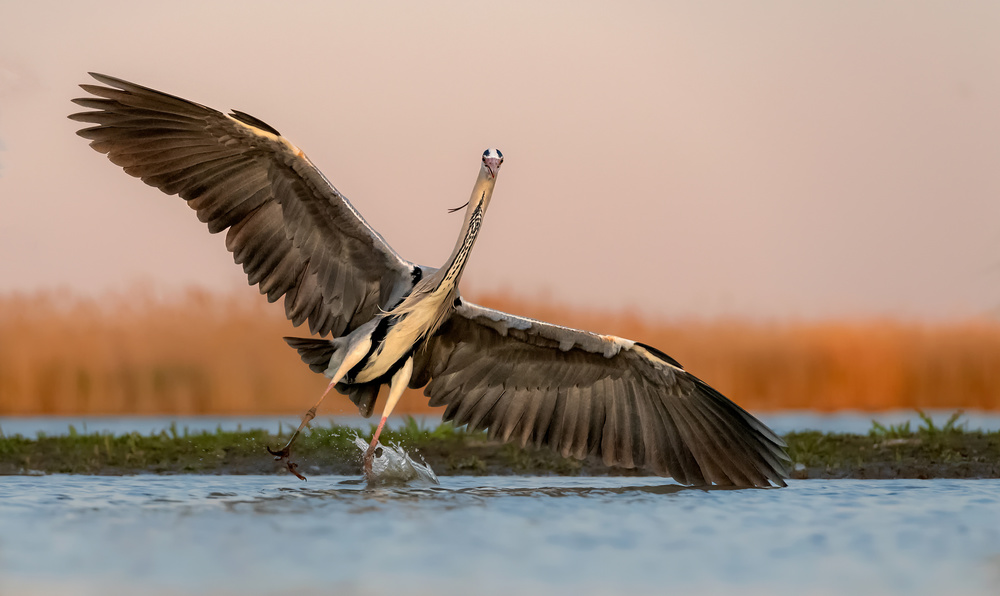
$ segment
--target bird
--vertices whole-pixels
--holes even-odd
[[[440,268],[416,264],[401,257],[295,144],[265,122],[238,109],[227,113],[112,76],[89,73],[98,82],[79,85],[89,96],[71,100],[86,111],[70,114],[69,119],[91,125],[77,132],[128,174],[166,193],[182,197],[212,233],[225,232],[227,250],[270,303],[284,297],[285,316],[297,327],[307,322],[312,337],[284,337],[311,370],[329,377],[329,385],[282,450],[267,449],[302,479],[291,459],[291,446],[333,388],[349,398],[364,417],[371,417],[381,386],[390,387],[379,422],[362,462],[368,478],[383,427],[406,387],[421,389],[432,407],[444,407],[443,419],[504,442],[552,448],[566,458],[599,457],[606,466],[643,469],[690,486],[785,487],[789,461],[785,443],[771,429],[655,347],[637,341],[565,327],[480,306],[462,297],[458,286],[488,210],[504,156],[497,148],[486,149],[464,213],[464,220],[452,253]]]

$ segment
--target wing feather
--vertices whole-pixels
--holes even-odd
[[[547,445],[567,457],[599,456],[606,464],[627,467],[646,467],[659,474],[673,476],[681,483],[750,486],[784,485],[788,460],[782,440],[755,418],[689,373],[664,354],[628,340],[589,333],[501,313],[463,301],[436,334],[423,345],[415,357],[414,387],[424,383],[431,405],[446,405],[444,418],[477,429],[487,429],[492,438],[524,444]]]
[[[530,398],[529,390],[525,388],[514,388],[510,393],[509,399],[507,400],[508,406],[505,411],[504,419],[499,422],[500,430],[498,434],[499,438],[504,441],[509,441],[517,428],[521,423],[527,409]]]
[[[606,419],[606,405],[605,400],[600,399],[599,393],[591,401],[591,413],[588,426],[586,430],[586,453],[579,455],[580,460],[585,456],[595,456],[601,453],[602,437],[602,430],[604,427]],[[629,391],[629,386],[620,380],[615,383],[616,391]]]
[[[545,400],[535,399],[529,398],[527,403],[525,412],[514,434],[514,438],[519,446],[523,448],[527,446],[538,423],[538,417],[541,406]]]
[[[497,403],[503,396],[505,392],[504,388],[500,385],[492,385],[484,389],[482,393],[482,398],[476,406],[470,413],[466,422],[471,428],[484,428],[489,425],[483,422],[488,419]]]
[[[367,321],[411,289],[413,264],[402,259],[294,145],[260,120],[237,111],[230,117],[214,109],[113,77],[91,73],[100,84],[80,85],[91,96],[73,100],[88,111],[72,114],[70,119],[94,125],[77,132],[129,174],[169,194],[177,194],[187,201],[213,234],[227,230],[226,244],[237,264],[242,264],[249,281],[273,302],[284,296],[286,315],[296,326],[308,321],[312,333],[342,335]]]
[[[615,396],[609,396],[606,400],[607,416],[607,420],[602,433],[603,461],[606,465],[611,466],[623,460],[620,448],[621,444],[620,435],[623,431],[623,422],[621,419],[621,409],[619,405],[620,400],[615,398]]]
[[[535,420],[535,425],[531,433],[531,444],[536,447],[540,447],[544,445],[550,444],[550,430],[555,420],[554,415],[557,403],[557,400],[552,398],[552,393],[557,395],[560,390],[558,386],[551,386],[547,389],[545,399],[536,399],[539,403],[538,410],[538,414]]]
[[[591,405],[591,393],[592,387],[588,385],[576,386],[574,407],[566,409],[567,427],[567,433],[562,452],[565,457],[581,458],[586,456],[585,449],[587,438],[586,434],[589,430],[589,412]],[[581,449],[581,442],[583,455],[576,455]]]
[[[702,405],[701,409],[708,424],[712,426],[719,441],[727,443],[725,447],[726,451],[734,461],[735,466],[744,473],[754,478],[751,482],[760,483],[767,475],[767,466],[760,464],[768,462],[769,451],[755,436],[742,435],[734,431],[734,427],[721,408],[715,406],[723,404],[713,404],[711,405]],[[747,457],[745,453],[755,451],[761,453],[762,460]]]
[[[684,441],[676,420],[670,413],[670,409],[667,404],[668,398],[653,393],[653,399],[649,400],[655,413],[654,422],[658,424],[666,440],[658,442],[665,453],[658,466],[653,469],[659,474],[670,474],[683,483],[696,483],[700,475],[699,469],[691,449]],[[649,390],[643,383],[644,392]]]
[[[579,423],[581,412],[585,403],[589,406],[589,396],[591,387],[585,384],[573,386],[568,393],[563,410],[563,434],[560,452],[564,457],[574,457],[576,447],[581,429]]]

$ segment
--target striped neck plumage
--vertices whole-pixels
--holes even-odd
[[[446,265],[439,270],[437,288],[450,290],[458,284],[473,246],[481,228],[483,217],[491,199],[496,180],[499,162],[484,155],[484,161],[472,193],[466,210],[463,227],[451,256]]]

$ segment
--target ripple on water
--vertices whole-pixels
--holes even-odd
[[[1000,576],[1000,480],[799,481],[782,490],[707,490],[687,488],[659,478],[444,477],[439,485],[371,488],[359,478],[314,475],[305,484],[289,476],[158,476],[98,477],[58,476],[0,478],[0,593],[166,594],[378,593],[501,594],[536,592],[573,594],[699,592],[790,594],[993,594]]]

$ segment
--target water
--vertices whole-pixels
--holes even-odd
[[[178,430],[186,429],[190,432],[212,432],[220,428],[227,431],[261,429],[277,432],[280,424],[286,433],[298,426],[301,416],[128,416],[112,417],[90,416],[56,416],[0,417],[0,432],[10,435],[18,434],[33,438],[40,432],[52,436],[68,434],[71,424],[77,432],[121,434],[136,432],[146,435],[166,431],[174,424]],[[887,425],[908,422],[914,430],[923,424],[915,410],[894,410],[881,412],[842,411],[831,413],[796,411],[759,413],[758,417],[780,435],[791,431],[816,430],[827,432],[866,434],[871,428],[873,419]],[[1000,412],[969,411],[959,420],[970,430],[1000,431]],[[338,416],[334,417],[318,417],[311,426],[327,426],[334,423],[368,431],[374,421],[357,416]],[[435,428],[441,421],[440,415],[417,415],[416,420],[424,427]],[[943,425],[954,412],[950,410],[928,411],[937,425]],[[386,423],[392,429],[405,423],[405,416],[392,416]]]
[[[191,433],[261,429],[276,433],[281,429],[287,435],[301,423],[301,416],[274,415],[270,416],[211,416],[14,416],[0,417],[0,431],[11,436],[18,434],[34,439],[40,432],[50,436],[68,435],[71,425],[78,433],[94,433],[120,435],[136,432],[145,435],[167,432],[174,426],[180,433],[186,430]],[[335,424],[368,431],[378,419],[366,419],[360,416],[319,416],[309,426],[313,428],[326,427]],[[414,417],[418,424],[432,429],[441,423],[440,415],[419,415]],[[398,415],[389,417],[386,424],[387,428],[398,428],[408,420],[405,416]]]
[[[583,594],[739,593],[744,594],[997,594],[1000,584],[1000,480],[795,481],[782,490],[690,490],[659,478],[444,477],[437,486],[369,489],[357,478],[313,475],[306,484],[288,476],[103,476],[0,477],[0,594],[227,594]]]
[[[383,445],[378,441],[372,460],[372,469],[368,477],[369,488],[396,486],[427,486],[440,484],[436,475],[425,461],[416,461],[399,445]],[[355,437],[354,444],[359,450],[359,457],[362,461],[370,443],[359,437]]]

